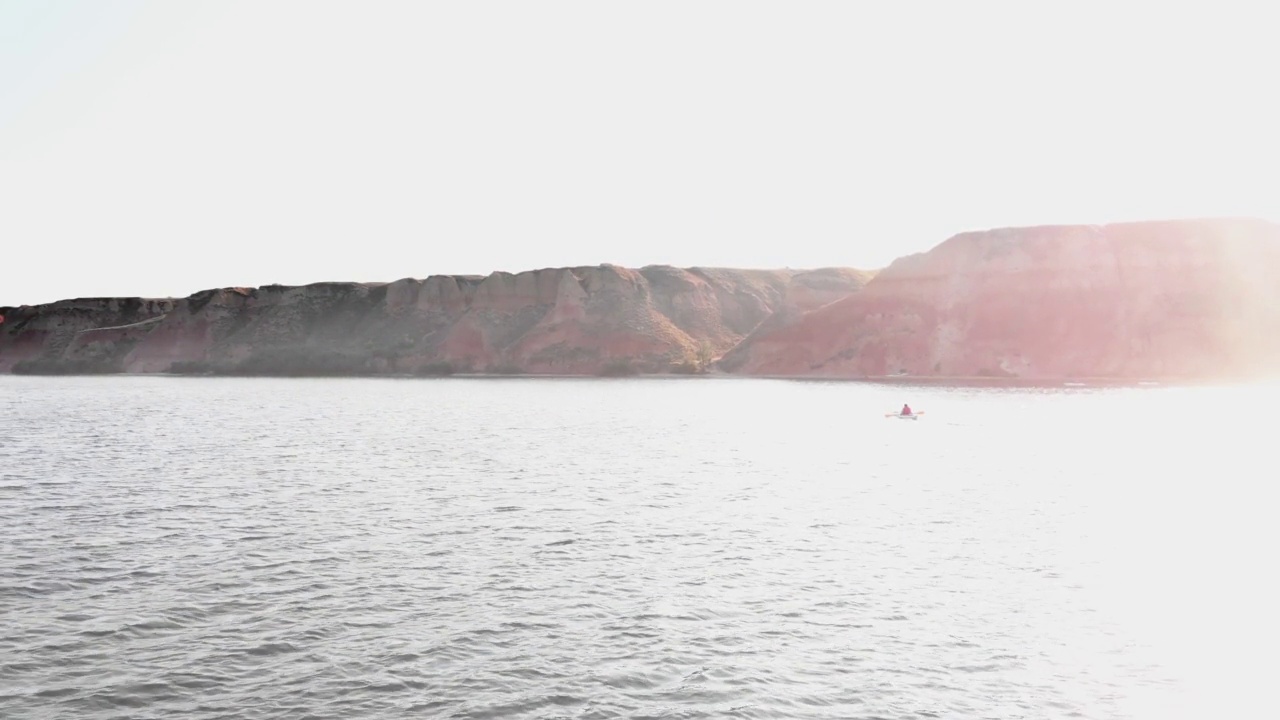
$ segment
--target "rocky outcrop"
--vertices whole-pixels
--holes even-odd
[[[1080,226],[1016,228],[958,234],[928,252],[899,259],[878,274],[844,269],[764,271],[650,266],[636,270],[607,265],[473,276],[436,276],[376,284],[342,283],[205,290],[183,299],[82,299],[0,309],[0,372],[196,372],[265,374],[506,373],[585,375],[704,371],[712,365],[725,372],[754,376],[1076,379],[1194,379],[1273,375],[1280,363],[1280,226],[1257,220],[1219,219]]]
[[[726,370],[737,370],[760,340],[766,342],[772,335],[796,322],[806,313],[849,296],[851,288],[860,290],[873,278],[873,272],[835,268],[828,268],[799,274],[793,278],[778,309],[756,327],[741,341],[718,361],[718,368]]]
[[[173,308],[176,301],[165,299],[121,298],[82,298],[41,305],[4,308],[0,313],[4,320],[0,325],[0,372],[13,372],[15,368],[35,371],[43,369],[67,372],[118,372],[124,369],[120,362],[120,353],[134,346],[153,322],[163,317]]]
[[[1042,378],[1222,378],[1275,373],[1280,361],[1280,225],[1254,220],[1223,219],[1001,229],[956,235],[928,252],[900,259],[874,277],[862,291],[796,317],[766,323],[720,361],[723,370],[748,375],[843,377],[889,376]]]
[[[698,372],[777,312],[814,304],[856,291],[867,277],[856,271],[763,271],[652,266],[636,270],[606,265],[475,276],[437,276],[381,284],[321,283],[297,287],[227,288],[203,291],[178,300],[80,300],[9,309],[0,330],[0,372],[170,372],[274,374],[456,373],[623,374],[638,372]]]

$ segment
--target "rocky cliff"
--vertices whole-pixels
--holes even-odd
[[[644,372],[700,372],[710,367],[742,375],[834,377],[1151,378],[1218,378],[1276,374],[1280,359],[1280,226],[1261,220],[1220,219],[1077,226],[1014,228],[958,234],[928,252],[899,259],[877,274],[844,269],[762,271],[651,266],[636,270],[608,265],[474,276],[437,276],[378,284],[339,283],[207,290],[182,299],[113,298],[68,300],[41,306],[0,307],[0,372],[172,372],[270,374],[452,373],[457,372],[593,375]]]
[[[273,374],[453,373],[466,372],[596,375],[641,372],[698,372],[777,312],[791,313],[830,302],[859,289],[870,275],[854,270],[764,271],[653,266],[635,270],[607,265],[473,276],[438,276],[382,284],[320,283],[298,287],[227,288],[203,291],[179,300],[85,299],[6,309],[0,328],[0,373],[167,372]]]
[[[176,301],[167,299],[115,298],[87,298],[61,301],[44,305],[0,308],[0,372],[10,372],[16,366],[36,367],[46,359],[64,359],[58,370],[65,372],[93,371],[109,361],[108,357],[131,350],[155,323],[174,308]]]
[[[1280,367],[1280,226],[1263,221],[1224,219],[1002,229],[956,235],[928,252],[898,259],[857,293],[801,315],[765,323],[719,361],[723,370],[748,375],[850,377],[897,375],[944,377],[1094,378],[1219,378],[1274,374]]]

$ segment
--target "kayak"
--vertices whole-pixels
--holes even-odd
[[[893,417],[906,420],[915,420],[919,418],[919,416],[925,413],[921,411],[919,412],[915,412],[910,415],[906,415],[899,413],[886,413],[885,418]]]

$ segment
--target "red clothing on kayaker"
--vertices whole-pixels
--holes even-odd
[[[902,415],[912,415],[912,412],[908,404],[904,404],[903,408],[901,412]]]

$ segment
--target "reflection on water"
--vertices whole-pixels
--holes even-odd
[[[645,717],[907,718],[912,717],[1251,717],[1266,713],[1276,634],[1273,570],[1274,387],[1011,390],[729,380],[312,380],[0,377],[0,717],[249,717]],[[883,417],[906,402],[927,416],[913,423]]]

